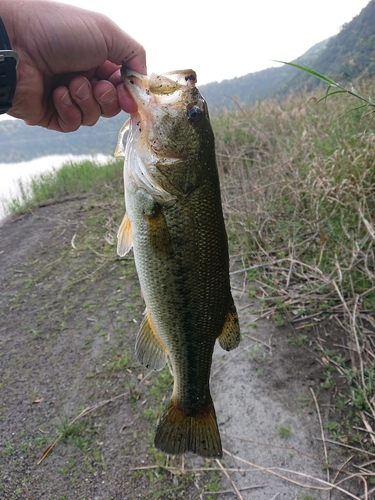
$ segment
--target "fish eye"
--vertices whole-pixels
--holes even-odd
[[[191,122],[195,123],[199,121],[201,117],[202,111],[200,107],[196,105],[194,105],[187,109],[188,117],[188,118]]]

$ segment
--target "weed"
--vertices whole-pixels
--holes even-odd
[[[220,486],[221,477],[219,472],[214,472],[211,476],[209,480],[205,483],[205,489],[209,492],[215,493],[219,491],[221,484]],[[210,496],[207,497],[210,498]]]
[[[126,369],[128,367],[129,363],[129,358],[127,354],[123,353],[122,355],[118,354],[115,359],[108,364],[108,370],[113,371],[122,371]]]
[[[315,500],[315,497],[307,493],[302,493],[300,497],[300,500]]]
[[[38,391],[35,387],[29,394],[28,397],[29,404],[32,404],[34,401],[38,393]]]
[[[72,439],[80,436],[88,427],[88,421],[85,419],[81,419],[77,421],[72,424],[70,424],[68,419],[64,416],[61,420],[61,425],[57,427],[59,433],[63,439],[72,440]]]
[[[260,344],[259,343],[255,343],[250,349],[250,347],[246,348],[246,351],[251,361],[252,360],[253,360],[258,356],[260,348]]]
[[[278,428],[278,434],[281,439],[286,439],[290,436],[291,432],[291,427],[290,425],[284,426],[281,423]]]
[[[45,445],[49,440],[49,438],[47,437],[37,437],[32,439],[32,443],[34,443],[38,446],[41,447]]]
[[[326,366],[326,367],[324,371],[324,380],[320,383],[320,387],[327,390],[333,388],[335,385],[335,381],[333,375],[335,368],[332,366]]]
[[[287,340],[288,343],[292,345],[305,345],[307,344],[309,340],[307,336],[302,334],[301,334],[296,337],[297,336],[288,335]]]
[[[273,316],[273,318],[275,326],[280,327],[285,325],[285,320],[283,316],[281,314],[275,313]]]
[[[83,344],[82,343],[81,349],[88,350],[91,348],[94,341],[94,338],[87,338]]]
[[[168,364],[164,369],[156,373],[156,376],[153,382],[150,394],[160,401],[165,394],[165,393],[171,389],[173,385],[173,377],[170,370]]]
[[[149,419],[152,424],[155,424],[157,421],[157,415],[155,409],[147,408],[145,408],[143,412],[144,416],[148,419]]]
[[[10,442],[8,442],[5,444],[4,451],[5,456],[9,457],[13,455],[15,451],[14,447],[13,446]]]
[[[327,429],[331,431],[336,430],[339,426],[339,424],[337,422],[333,421],[327,421],[326,424]]]

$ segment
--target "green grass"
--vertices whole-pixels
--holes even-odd
[[[88,160],[77,163],[68,162],[58,169],[32,176],[31,181],[27,184],[21,179],[17,180],[20,194],[10,201],[2,201],[6,213],[12,215],[25,212],[37,206],[68,196],[80,195],[96,189],[102,189],[103,186],[111,187],[112,186],[118,187],[119,181],[122,177],[123,161],[119,160],[114,160],[102,166]]]
[[[113,360],[108,364],[108,370],[113,371],[122,371],[126,369],[128,367],[129,363],[129,358],[127,354],[123,353],[124,354],[117,354]]]

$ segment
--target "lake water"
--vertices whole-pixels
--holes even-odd
[[[37,174],[61,167],[65,163],[72,161],[76,162],[88,159],[94,161],[99,164],[103,164],[114,158],[112,156],[100,155],[90,156],[92,155],[54,155],[34,159],[30,161],[11,164],[9,163],[0,163],[0,200],[8,200],[15,197],[19,194],[19,188],[17,182],[18,178],[27,183],[31,177]],[[2,202],[0,204],[0,220],[6,215]]]

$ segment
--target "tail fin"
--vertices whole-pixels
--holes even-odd
[[[163,452],[174,455],[184,453],[190,451],[203,457],[214,457],[218,458],[222,457],[222,449],[220,436],[218,428],[214,406],[211,397],[209,402],[202,412],[193,416],[189,416],[184,413],[172,399],[166,411],[159,421],[156,431],[155,440],[155,446]]]

